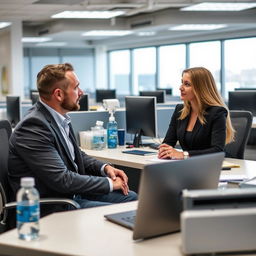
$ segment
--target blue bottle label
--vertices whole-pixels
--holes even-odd
[[[39,210],[39,206],[38,204],[30,205],[26,205],[18,204],[16,209],[17,211],[17,221],[20,222],[37,222],[39,219],[39,215],[40,211]]]
[[[109,129],[108,132],[108,146],[109,148],[113,148],[117,147],[117,129]]]

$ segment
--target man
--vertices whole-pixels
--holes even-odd
[[[31,176],[35,178],[36,186],[39,191],[41,198],[50,197],[67,197],[75,200],[84,208],[128,201],[137,199],[136,193],[129,191],[128,184],[128,179],[124,172],[89,156],[78,148],[67,111],[79,110],[79,100],[83,93],[79,86],[79,81],[71,64],[66,63],[57,65],[47,65],[37,74],[37,83],[40,99],[32,108],[29,113],[17,126],[10,139],[9,162],[9,179],[14,195],[20,186],[20,178],[26,176]]]

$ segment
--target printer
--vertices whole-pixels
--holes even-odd
[[[256,233],[256,188],[239,188],[233,189],[208,190],[183,190],[183,211],[181,214],[181,225],[182,249],[185,254],[216,253],[227,252],[256,251],[256,245],[255,241]]]

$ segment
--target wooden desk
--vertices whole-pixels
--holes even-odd
[[[142,256],[148,256],[165,255],[178,256],[182,255],[180,250],[181,240],[179,233],[167,235],[156,238],[138,242],[132,241],[132,231],[108,221],[102,216],[105,214],[128,210],[136,209],[137,202],[130,203],[119,204],[103,207],[98,207],[94,208],[60,213],[56,213],[41,219],[40,222],[41,231],[39,240],[30,242],[22,241],[17,238],[17,229],[13,230],[0,235],[0,249],[1,255],[25,256],[68,255],[99,256],[103,255]]]

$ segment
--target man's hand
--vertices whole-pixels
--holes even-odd
[[[116,190],[121,189],[125,195],[127,195],[129,191],[128,182],[128,178],[126,174],[121,170],[113,167],[109,165],[106,165],[104,169],[105,172],[108,177],[112,179],[113,183],[113,189]]]

